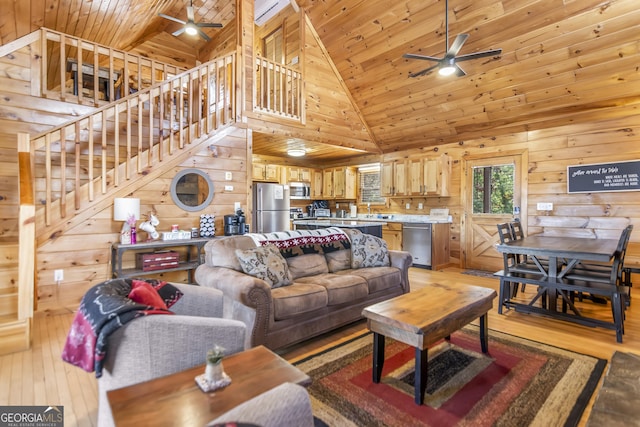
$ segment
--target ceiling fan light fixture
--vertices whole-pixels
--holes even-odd
[[[287,149],[287,154],[292,157],[302,157],[306,155],[306,150],[304,149],[289,149],[288,151]]]
[[[193,36],[197,34],[198,32],[196,27],[194,23],[193,23],[190,22],[185,25],[185,32],[189,35]]]
[[[452,65],[443,65],[438,71],[438,73],[442,76],[449,76],[455,73],[456,71],[456,67]]]

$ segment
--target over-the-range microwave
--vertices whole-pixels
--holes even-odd
[[[302,182],[289,182],[290,194],[290,199],[298,200],[303,199],[311,199],[311,188],[310,183]]]

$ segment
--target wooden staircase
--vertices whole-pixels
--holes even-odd
[[[136,92],[101,106],[96,93],[90,101],[93,111],[32,137],[26,133],[17,136],[27,147],[28,163],[36,165],[28,186],[33,206],[38,206],[34,214],[18,219],[19,234],[25,236],[23,228],[35,225],[35,236],[17,242],[6,242],[0,244],[0,310],[0,355],[29,348],[31,319],[33,314],[35,255],[37,247],[53,235],[92,216],[96,210],[110,206],[114,197],[123,196],[157,177],[163,170],[176,166],[188,158],[203,144],[209,144],[230,132],[236,119],[236,53],[234,52],[195,68],[151,84],[144,89],[141,84]],[[82,96],[69,97],[64,83],[59,96],[65,101],[86,103]],[[61,60],[67,57],[65,46],[68,36],[57,35],[60,45],[57,56]],[[32,51],[48,44],[32,37],[26,40]],[[82,49],[87,50],[85,42],[77,41],[78,50],[74,52],[75,58],[83,60]],[[50,82],[46,70],[55,69],[50,65],[41,67],[43,75],[39,81]],[[54,90],[40,90],[40,96],[53,96]],[[21,184],[27,181],[22,166],[19,171]],[[125,54],[124,71],[133,55]],[[138,83],[144,81],[138,66]],[[97,61],[92,64],[96,70],[102,64]],[[44,40],[49,36],[42,32]]]

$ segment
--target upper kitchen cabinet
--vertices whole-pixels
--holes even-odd
[[[384,197],[403,196],[407,195],[407,161],[403,159],[401,160],[381,162],[381,195]]]
[[[281,171],[282,167],[277,165],[268,164],[260,163],[253,163],[252,171],[253,175],[253,180],[255,181],[276,182],[280,182],[281,176]]]
[[[356,168],[352,167],[336,167],[323,170],[323,192],[322,197],[326,199],[338,199],[355,200],[357,196],[356,189]]]
[[[286,178],[287,182],[312,182],[312,173],[310,168],[298,167],[286,167]]]
[[[410,159],[408,162],[408,190],[408,194],[412,196],[449,196],[450,178],[451,164],[449,156],[443,154],[437,157],[421,158]]]
[[[323,171],[320,169],[312,169],[311,172],[311,199],[322,199],[323,195]]]

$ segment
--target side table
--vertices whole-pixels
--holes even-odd
[[[194,271],[202,262],[204,244],[211,240],[210,238],[190,238],[192,239],[150,241],[133,244],[129,244],[113,243],[111,248],[112,278],[123,278],[140,277],[144,275],[175,271],[188,271],[189,279],[189,283],[194,283]],[[186,248],[186,259],[180,261],[177,266],[173,266],[169,268],[150,271],[145,271],[138,268],[122,268],[123,257],[126,252],[151,252],[171,248]]]
[[[306,374],[264,346],[259,346],[224,358],[223,362],[225,371],[231,377],[231,384],[224,388],[208,393],[203,392],[195,382],[195,376],[204,373],[204,365],[173,374],[108,392],[107,396],[115,423],[118,427],[151,425],[156,426],[204,426],[210,421],[241,404],[285,382],[295,383],[306,387],[311,384],[311,378]]]

